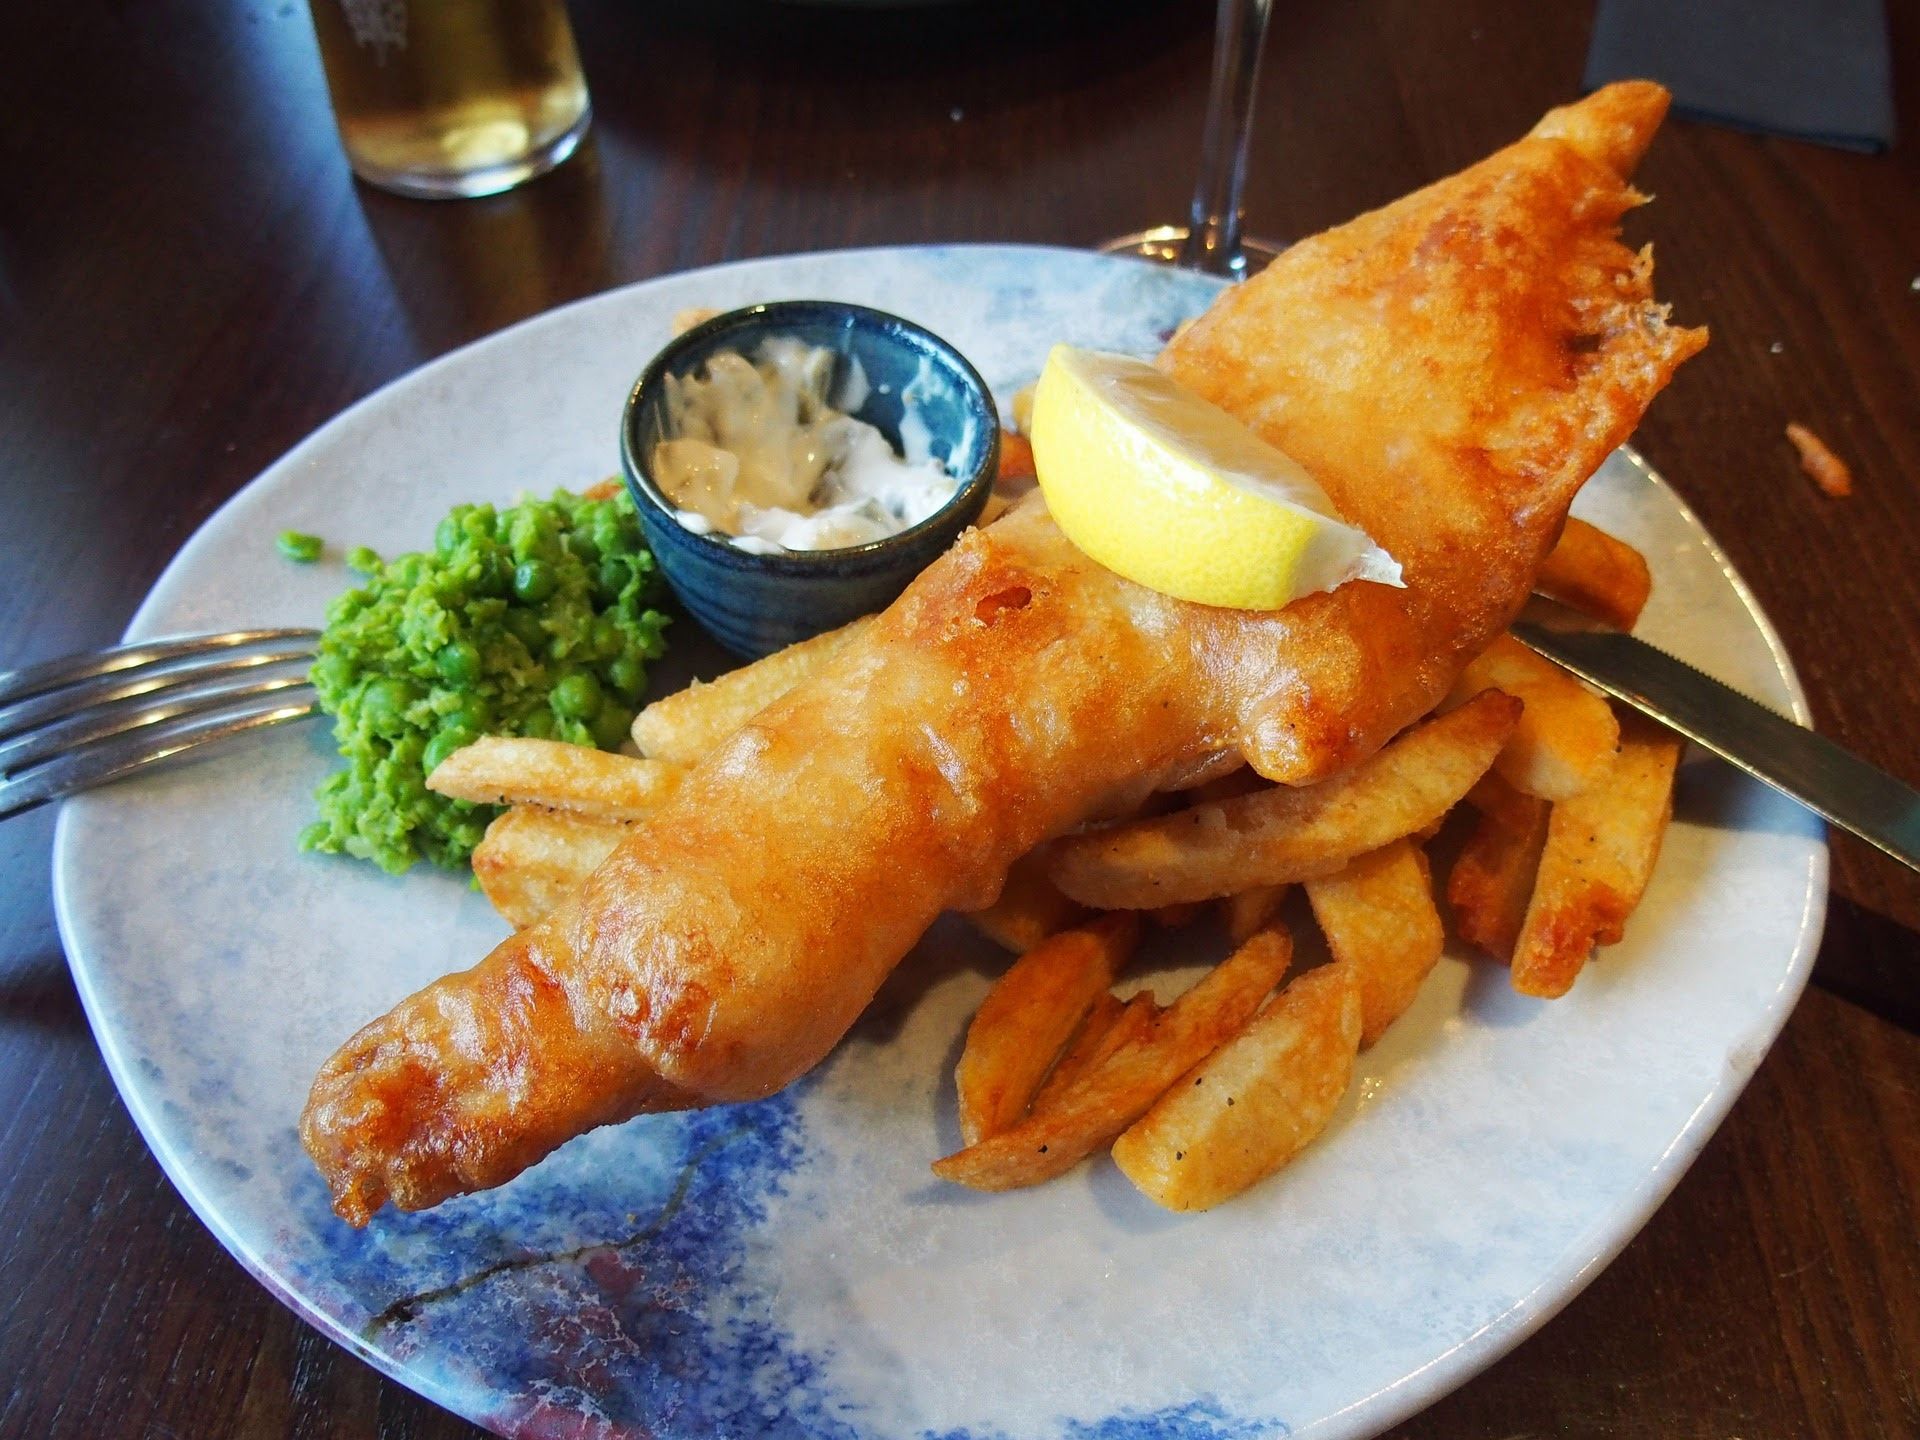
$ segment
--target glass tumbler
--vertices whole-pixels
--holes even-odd
[[[496,194],[544,172],[571,155],[590,123],[590,101],[563,0],[309,0],[343,148],[355,173],[374,186],[409,196],[444,198]]]

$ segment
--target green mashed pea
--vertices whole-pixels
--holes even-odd
[[[277,549],[284,557],[297,563],[310,564],[319,559],[323,549],[323,542],[320,537],[301,532],[287,530],[280,532],[276,540]]]
[[[591,499],[561,491],[548,500],[525,499],[511,507],[460,505],[437,527],[433,550],[385,560],[358,546],[346,558],[367,579],[332,602],[311,675],[346,764],[316,790],[320,818],[300,834],[301,849],[358,856],[398,874],[423,857],[449,869],[465,865],[497,809],[442,797],[426,788],[425,777],[447,754],[483,735],[533,736],[613,749],[625,738],[645,682],[645,664],[663,654],[666,615],[652,606],[660,593],[659,577],[626,493]]]

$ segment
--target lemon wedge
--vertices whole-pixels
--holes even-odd
[[[1091,558],[1131,580],[1183,600],[1237,609],[1276,610],[1298,597],[1358,579],[1401,585],[1400,566],[1362,531],[1344,521],[1305,468],[1231,416],[1140,359],[1059,345],[1052,348],[1034,393],[1030,437],[1040,486],[1062,531]]]

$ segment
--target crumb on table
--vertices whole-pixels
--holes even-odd
[[[1836,499],[1851,495],[1853,487],[1851,469],[1810,429],[1796,422],[1786,425],[1786,436],[1798,452],[1801,468],[1825,494]]]

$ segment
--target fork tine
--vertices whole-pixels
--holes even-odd
[[[140,728],[70,752],[10,779],[0,780],[0,820],[51,800],[114,779],[140,768],[247,731],[310,715],[318,708],[317,697],[302,698],[297,690],[249,697],[210,713],[196,713]]]
[[[178,685],[149,697],[141,696],[86,708],[61,719],[0,740],[0,776],[17,773],[58,755],[114,736],[183,716],[210,713],[228,703],[259,695],[280,693],[285,700],[295,698],[286,692],[304,687],[310,697],[313,693],[302,672],[261,677],[250,671]]]
[[[262,667],[312,659],[312,644],[295,639],[238,648],[228,646],[172,653],[162,658],[89,676],[0,705],[0,741],[76,712],[227,675],[255,673]]]
[[[318,631],[296,628],[246,630],[132,643],[59,658],[0,673],[0,705],[93,677],[185,659],[216,651],[234,651],[275,642],[305,641],[308,651],[318,638]]]

